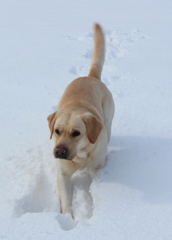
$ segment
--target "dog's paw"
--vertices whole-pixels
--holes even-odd
[[[62,229],[67,231],[73,229],[76,225],[76,224],[73,219],[71,214],[69,213],[65,213],[67,214],[58,214],[57,219],[57,220],[59,224]]]

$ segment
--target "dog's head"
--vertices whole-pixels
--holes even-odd
[[[90,144],[94,144],[96,141],[100,133],[103,126],[102,122],[92,114],[88,112],[84,113],[74,112],[76,111],[70,112],[66,112],[58,110],[58,111],[53,113],[49,115],[47,119],[49,123],[50,133],[50,140],[54,135],[55,143],[54,151],[53,151],[55,158],[59,158],[68,160],[72,160],[77,154],[81,150],[85,148]]]

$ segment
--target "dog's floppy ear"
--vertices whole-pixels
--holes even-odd
[[[85,113],[81,115],[81,117],[84,122],[86,126],[86,130],[88,139],[90,143],[94,144],[96,141],[103,127],[103,126],[102,122],[93,115],[94,114],[89,113]]]
[[[49,121],[50,135],[50,139],[52,139],[53,131],[56,118],[56,112],[55,112],[51,114],[47,117],[48,123]]]

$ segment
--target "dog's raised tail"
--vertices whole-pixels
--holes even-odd
[[[91,65],[90,70],[88,76],[93,77],[100,79],[101,78],[101,74],[103,66],[105,54],[105,44],[104,35],[101,26],[99,24],[95,24],[94,27],[94,47],[93,52]]]

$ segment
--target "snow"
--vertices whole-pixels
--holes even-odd
[[[13,240],[25,240],[38,239],[45,240],[64,239],[81,239],[153,240],[172,240],[172,109],[171,91],[172,87],[172,34],[171,30],[172,16],[172,2],[167,0],[151,1],[146,0],[84,1],[75,0],[71,1],[41,1],[1,0],[0,7],[0,63],[1,139],[0,190],[0,239]],[[73,176],[74,189],[73,206],[75,221],[67,214],[62,216],[59,212],[59,201],[56,186],[56,168],[52,152],[53,142],[49,140],[49,131],[46,117],[55,110],[58,102],[67,84],[77,77],[87,75],[90,65],[93,43],[92,27],[94,22],[98,22],[103,26],[106,37],[106,59],[103,71],[102,80],[112,92],[116,106],[116,111],[113,123],[111,140],[109,144],[108,160],[106,166],[98,171],[92,182],[87,170],[79,171]]]

